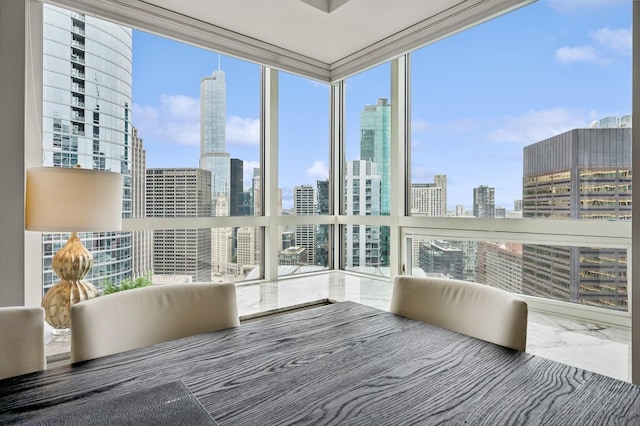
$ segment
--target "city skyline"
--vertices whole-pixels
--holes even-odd
[[[623,116],[631,112],[631,2],[614,0],[581,2],[566,0],[540,1],[428,46],[412,54],[412,183],[432,182],[435,174],[448,175],[447,205],[450,212],[460,203],[472,211],[473,188],[484,185],[496,188],[496,207],[513,208],[514,200],[522,198],[522,150],[524,146],[573,128],[586,128],[595,120],[608,116]],[[258,164],[259,104],[259,69],[257,65],[134,30],[133,121],[148,148],[148,167],[197,167],[199,140],[199,80],[220,67],[227,76],[227,146],[231,156],[245,161],[245,191]],[[328,85],[281,72],[279,86],[283,97],[297,99],[305,108],[280,102],[281,127],[279,137],[283,146],[303,146],[304,150],[289,149],[280,153],[279,185],[283,190],[283,208],[291,208],[294,187],[326,178],[328,170]],[[346,160],[359,159],[359,114],[366,105],[375,105],[379,98],[390,98],[389,67],[388,62],[346,80]],[[496,35],[510,32],[512,38],[496,40]],[[451,145],[460,146],[454,159],[450,154]],[[483,47],[488,39],[494,47],[490,52]],[[310,114],[321,119],[309,120]]]
[[[96,169],[119,170],[125,175],[123,215],[139,217],[142,198],[146,194],[145,212],[148,217],[190,217],[229,215],[229,197],[225,196],[231,185],[230,156],[227,147],[226,126],[236,120],[226,116],[226,73],[219,68],[200,78],[198,125],[199,166],[177,167],[146,165],[146,179],[141,179],[147,153],[145,138],[131,122],[132,89],[131,74],[133,37],[130,29],[107,23],[106,32],[95,19],[69,11],[62,11],[57,19],[45,20],[45,62],[52,64],[45,67],[44,132],[43,137],[44,159],[63,167],[89,163]],[[329,182],[322,158],[306,141],[319,136],[303,126],[324,121],[328,114],[315,111],[328,87],[283,73],[278,94],[279,138],[277,171],[283,193],[288,191],[287,184],[293,184],[293,210],[284,214],[313,215],[328,212]],[[386,93],[373,103],[355,104],[352,100],[346,103],[347,128],[358,122],[358,138],[346,138],[345,149],[351,159],[345,160],[344,203],[345,214],[378,216],[390,213],[392,133],[393,112]],[[212,276],[241,275],[248,270],[261,272],[255,263],[237,263],[234,258],[259,259],[260,235],[230,228],[217,228],[210,230],[194,230],[193,236],[168,230],[154,231],[153,269],[156,274],[173,275],[180,271],[199,282]],[[536,146],[550,146],[569,133],[602,134],[613,131],[630,135],[631,115],[600,117],[583,130],[553,131],[550,137],[515,147],[525,152],[522,184],[530,199],[522,198],[524,217],[566,217],[557,213],[566,203],[568,185],[578,186],[578,178],[559,184],[560,176],[569,176],[561,160],[571,157],[565,150],[544,150],[540,156],[550,164],[540,176],[527,167],[527,154]],[[581,211],[573,210],[570,218],[629,220],[630,200],[617,201],[611,195],[615,188],[630,197],[630,171],[627,164],[620,184],[611,180],[610,162],[601,162],[599,170],[586,170],[580,178],[580,191],[595,195],[580,200]],[[423,202],[412,205],[412,213],[441,217],[449,189],[457,190],[453,183],[472,167],[459,159],[469,153],[449,147],[446,156],[427,156],[429,167],[438,167],[438,173],[428,174],[411,182],[412,194],[422,192]],[[346,269],[389,267],[389,227],[347,224]],[[422,270],[428,273],[442,273],[456,277],[469,276],[473,264],[459,261],[473,249],[457,241],[441,241],[437,244],[419,237],[416,253]],[[284,231],[295,230],[293,242],[287,233],[278,245],[289,250],[282,260],[288,264],[328,267],[328,239],[316,225],[299,224]],[[94,248],[107,248],[101,255],[106,262],[97,266],[119,276],[140,268],[145,269],[146,255],[133,259],[131,249],[140,245],[128,234],[122,234],[120,247],[108,240],[93,243]],[[245,188],[237,186],[237,208],[251,204],[260,215],[261,174],[251,161],[260,151],[255,144],[248,146],[249,151],[234,162],[234,182],[244,173]],[[481,218],[507,217],[506,209],[496,204],[497,186],[478,183],[474,175],[473,186],[474,215]],[[124,39],[123,51],[115,51],[116,61],[96,55],[94,40],[107,38],[99,32]],[[583,273],[597,278],[601,271],[589,269],[616,256],[621,258],[619,275],[627,274],[624,256],[591,250]],[[610,141],[589,152],[630,160],[630,150],[617,149]],[[121,62],[125,67],[111,72],[124,77],[119,86],[105,86],[101,81],[109,81],[110,74],[100,74],[112,62]],[[347,81],[348,86],[364,76],[377,81],[387,79],[388,63]],[[198,253],[173,263],[175,246],[191,247],[180,252]],[[304,184],[288,178],[305,169],[304,162],[311,162]],[[531,199],[532,183],[539,180],[542,197],[539,203]],[[426,158],[413,156],[411,173],[416,179],[422,171],[416,165]],[[483,261],[486,275],[498,273],[487,256]],[[431,78],[416,79],[419,94],[425,81],[433,85]],[[412,154],[421,152],[425,145],[412,142]],[[147,191],[140,191],[131,184],[146,181]],[[236,246],[251,250],[251,254],[233,252]],[[430,141],[428,151],[446,145]],[[45,244],[45,261],[52,251],[52,244]],[[177,132],[185,138],[187,128],[177,127]],[[587,180],[600,175],[605,177],[601,182]],[[611,285],[605,284],[593,291],[607,290]],[[211,190],[220,181],[225,182],[216,191]],[[533,206],[542,213],[531,216]],[[49,272],[45,271],[43,280],[46,285]],[[614,302],[620,307],[627,298]],[[129,189],[139,198],[133,201]],[[609,207],[619,204],[620,212]],[[549,201],[548,194],[559,194]],[[480,172],[483,182],[488,176]],[[591,160],[584,165],[596,166]],[[351,113],[357,109],[357,120]],[[620,294],[627,288],[620,285]],[[363,87],[369,93],[370,84]]]

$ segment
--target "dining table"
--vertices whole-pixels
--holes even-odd
[[[514,350],[348,300],[245,322],[238,326],[6,379],[0,381],[0,424],[46,425],[51,424],[204,424],[237,426],[252,425],[576,425],[640,424],[640,386],[524,352]]]

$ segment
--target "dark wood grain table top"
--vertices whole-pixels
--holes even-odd
[[[180,379],[220,425],[410,425],[414,424],[567,425],[640,424],[640,387],[635,385],[529,354],[509,349],[352,302],[342,302],[326,306],[243,324],[236,328],[191,337],[119,354],[0,381],[0,424],[16,422],[94,403],[101,398],[111,398]]]

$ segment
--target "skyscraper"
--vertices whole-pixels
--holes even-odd
[[[364,110],[361,114],[361,122],[360,159],[376,164],[376,169],[381,178],[381,206],[380,215],[389,215],[390,211],[390,169],[391,165],[390,156],[390,117],[391,107],[388,103],[388,99],[381,98],[376,105],[366,105]]]
[[[442,196],[442,212],[441,216],[446,218],[447,214],[447,176],[443,174],[435,174],[434,177],[434,182],[435,186],[441,188]]]
[[[631,121],[606,118],[590,128],[572,130],[528,146],[524,148],[523,199],[523,218],[581,219],[586,220],[631,220],[632,181],[631,160]],[[582,304],[626,310],[628,300],[627,253],[625,249],[589,247],[538,245],[523,245],[523,293]],[[621,122],[630,127],[619,127]]]
[[[522,244],[510,243],[477,242],[477,282],[506,290],[518,294],[522,293]]]
[[[411,215],[431,217],[441,217],[443,210],[443,195],[442,188],[433,183],[411,183]],[[411,264],[412,268],[418,268],[420,261],[420,248],[423,243],[430,243],[433,239],[426,235],[413,235],[410,241],[412,246],[411,253]]]
[[[317,229],[316,250],[315,256],[316,260],[315,265],[329,266],[329,232],[330,228],[329,225],[318,225]],[[318,215],[325,215],[329,214],[329,180],[317,180],[317,197]]]
[[[229,199],[229,216],[240,216],[247,215],[244,206],[244,201],[243,197],[244,193],[243,175],[244,171],[244,165],[243,160],[235,158],[230,158],[230,183],[229,188],[230,192]]]
[[[293,201],[293,212],[296,216],[313,215],[318,215],[316,191],[311,185],[294,186]],[[311,265],[315,265],[316,230],[316,225],[309,224],[307,225],[296,225],[295,230],[296,242],[296,246],[300,247],[306,250],[306,258]]]
[[[238,273],[241,274],[246,273],[259,265],[258,249],[256,247],[256,237],[257,233],[255,229],[251,227],[240,227],[237,232],[237,258],[236,262],[238,266]]]
[[[123,200],[123,218],[132,217],[132,203],[130,165],[131,141],[132,45],[132,33],[131,29],[44,3],[43,15],[43,166],[70,167],[78,165],[84,168],[113,171],[124,175]],[[132,275],[132,233],[120,232],[80,233],[84,244],[93,254],[94,266],[85,279],[99,288],[102,281],[108,279],[117,284]],[[66,242],[68,234],[53,234],[43,233],[43,287],[47,290],[57,279],[50,266],[52,257]]]
[[[226,150],[226,91],[225,72],[216,69],[211,75],[202,79],[200,85],[201,119],[200,168],[211,172],[211,187],[212,215],[216,216],[215,207],[216,200],[222,195],[229,201],[231,184],[230,171],[230,155]]]
[[[147,172],[147,189],[148,195],[146,213],[148,217],[205,217],[211,215],[211,183],[210,172],[202,169],[190,168],[149,168]],[[154,273],[158,275],[186,275],[192,277],[192,281],[199,282],[207,282],[211,280],[211,229],[175,229],[154,231]]]
[[[364,215],[379,216],[381,205],[380,197],[381,191],[381,178],[376,171],[376,164],[366,160],[357,160],[353,161],[347,161],[345,173],[345,215]],[[346,266],[350,268],[380,267],[381,238],[381,226],[364,226],[347,224],[345,235],[345,246]]]
[[[365,105],[365,109],[361,114],[360,160],[370,161],[376,165],[377,172],[381,179],[380,200],[380,208],[379,215],[390,215],[390,177],[391,161],[390,157],[391,139],[391,126],[390,122],[391,108],[386,98],[380,98],[376,105]],[[376,263],[381,266],[388,266],[390,241],[389,227],[384,226],[379,228],[380,256]]]
[[[495,218],[495,188],[482,185],[474,189],[473,196],[473,212],[475,217],[480,218]]]
[[[232,228],[228,227],[216,227],[211,230],[211,238],[212,246],[211,251],[212,255],[211,262],[212,274],[219,276],[226,276],[229,271],[229,265],[232,254]],[[223,195],[219,195],[215,203],[216,208],[216,212],[215,216],[220,217],[229,216],[229,208],[228,201]]]
[[[143,140],[139,136],[135,126],[132,130],[131,140],[132,144],[131,153],[131,170],[132,218],[142,218],[146,217],[146,152],[143,146]],[[153,272],[153,231],[134,231],[132,234],[132,276],[136,278]]]
[[[432,217],[439,217],[443,216],[443,195],[442,188],[433,183],[411,183],[411,214],[416,215]]]

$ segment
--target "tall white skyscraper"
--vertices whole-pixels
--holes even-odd
[[[345,173],[345,215],[364,215],[379,216],[381,209],[381,190],[382,178],[377,172],[376,164],[365,160],[347,161]],[[367,267],[380,267],[381,235],[381,226],[346,225],[345,244],[346,266],[355,269]]]
[[[229,262],[231,258],[232,248],[232,229],[229,227],[216,227],[211,230],[211,237],[212,247],[211,252],[212,256],[211,263],[213,276],[221,276],[226,275],[229,271]],[[229,201],[221,194],[216,201],[216,216],[229,216]]]
[[[442,212],[441,216],[446,218],[447,214],[447,178],[445,174],[435,174],[434,177],[434,182],[435,186],[441,188],[442,195],[442,199],[441,208]]]
[[[132,218],[146,218],[146,151],[143,146],[143,139],[138,136],[137,128],[132,128],[131,142],[131,170]],[[132,274],[134,278],[153,273],[153,231],[136,231],[132,232]]]
[[[43,109],[42,134],[43,166],[72,167],[77,165],[89,169],[106,170],[124,175],[123,198],[123,218],[129,218],[132,214],[131,177],[131,159],[132,33],[131,29],[76,12],[45,4],[43,8]],[[81,238],[94,257],[94,265],[85,279],[98,287],[106,278],[117,284],[132,275],[132,238],[129,232],[106,232],[102,233],[79,233]],[[59,233],[55,234],[43,233],[43,286],[46,291],[58,278],[50,267],[52,257],[66,242],[69,234]]]
[[[211,185],[212,215],[216,217],[215,204],[221,195],[230,200],[230,155],[226,150],[226,91],[225,72],[216,69],[211,75],[202,79],[200,85],[201,118],[200,157],[200,168],[211,172]]]
[[[294,215],[318,215],[318,210],[316,189],[310,185],[294,186],[293,203]],[[316,231],[316,225],[296,225],[295,232],[295,240],[296,246],[306,249],[308,263],[314,266],[315,262]]]
[[[442,188],[434,184],[428,183],[415,183],[411,185],[411,214],[432,217],[439,217],[443,216],[443,192]]]

